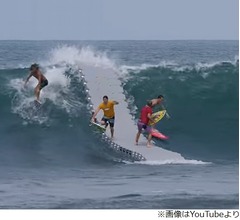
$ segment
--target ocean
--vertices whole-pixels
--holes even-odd
[[[239,88],[238,41],[0,41],[0,177],[0,209],[239,209]],[[108,144],[101,141],[101,135],[89,125],[90,114],[83,83],[75,71],[81,67],[80,63],[96,66],[112,68],[120,81],[128,102],[130,112],[136,120],[141,109],[148,99],[156,98],[160,93],[165,99],[164,104],[171,118],[161,120],[155,127],[170,137],[168,141],[154,140],[158,147],[181,154],[185,161],[181,162],[173,160],[163,161],[133,161],[124,159],[109,149]],[[30,103],[35,99],[33,91],[38,81],[32,78],[24,90],[24,81],[28,75],[29,67],[32,63],[39,63],[44,74],[49,81],[49,85],[43,89],[41,95],[42,106],[37,112]],[[115,134],[122,131],[116,129]]]

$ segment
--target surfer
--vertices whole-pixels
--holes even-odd
[[[152,112],[152,102],[148,100],[147,105],[145,105],[141,110],[141,112],[139,120],[137,124],[138,128],[138,133],[136,135],[135,144],[138,145],[138,141],[143,129],[149,133],[148,137],[147,146],[147,147],[151,147],[151,142],[152,136],[151,131],[152,127],[148,125],[149,120],[152,121],[153,119],[151,118]]]
[[[166,110],[162,103],[164,99],[164,96],[163,95],[159,95],[157,98],[150,100],[152,103],[152,107],[155,107],[156,105],[160,105],[162,109],[162,110]],[[166,111],[166,117],[169,118],[171,117],[169,115]]]
[[[103,99],[103,101],[98,107],[95,111],[92,117],[91,121],[94,122],[95,122],[96,119],[95,118],[100,110],[103,110],[104,114],[103,118],[101,120],[101,124],[106,126],[104,127],[107,127],[109,123],[111,132],[111,137],[113,140],[114,130],[115,114],[114,109],[114,105],[120,104],[116,101],[108,100],[108,96],[104,96]]]
[[[30,73],[28,77],[25,82],[24,86],[26,86],[27,83],[32,76],[34,76],[38,81],[38,83],[34,90],[35,95],[36,97],[36,101],[39,102],[40,91],[46,86],[48,85],[48,81],[44,75],[42,73],[39,68],[39,65],[35,63],[36,64],[32,64],[30,68]]]

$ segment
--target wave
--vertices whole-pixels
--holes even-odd
[[[43,164],[75,164],[104,163],[120,161],[115,157],[114,153],[110,152],[105,143],[101,142],[101,146],[99,150],[99,134],[89,126],[90,113],[88,109],[88,101],[86,97],[84,85],[78,71],[82,63],[98,67],[115,69],[119,74],[131,108],[137,110],[132,114],[137,118],[138,109],[150,98],[155,97],[160,93],[165,94],[168,110],[172,117],[170,121],[163,120],[158,127],[170,136],[170,142],[165,144],[157,142],[164,148],[178,152],[189,158],[190,164],[201,164],[201,160],[213,159],[217,146],[221,145],[218,150],[218,157],[222,158],[224,154],[232,158],[232,154],[236,155],[236,135],[238,127],[235,122],[238,117],[236,110],[236,106],[239,97],[235,93],[238,88],[237,82],[238,76],[237,65],[230,62],[226,64],[218,63],[210,66],[188,68],[176,66],[175,62],[165,62],[159,65],[144,64],[139,67],[117,66],[115,62],[107,57],[105,53],[98,52],[89,47],[79,49],[73,46],[63,46],[54,49],[50,52],[47,60],[40,63],[45,75],[49,81],[49,85],[41,91],[42,108],[36,114],[31,104],[34,98],[33,93],[36,81],[31,79],[27,88],[23,90],[23,80],[27,77],[28,68],[6,69],[0,69],[0,100],[2,104],[0,114],[4,116],[0,127],[1,141],[0,139],[1,164],[14,163],[12,158],[20,163],[39,166]],[[149,165],[155,164],[184,163],[177,161],[164,161],[160,162],[149,162]],[[222,133],[227,134],[228,138],[218,137],[217,132],[212,132],[214,127]],[[201,142],[203,137],[208,137],[209,141]],[[206,120],[215,124],[206,126]],[[228,142],[228,150],[222,146]],[[221,121],[226,124],[221,128]],[[199,124],[195,130],[194,123]],[[223,98],[225,106],[221,105]],[[221,107],[221,112],[216,111]],[[220,139],[217,143],[213,141]],[[221,90],[216,88],[220,86]],[[212,135],[208,135],[211,131]]]
[[[135,106],[134,113],[135,117],[138,117],[139,110],[145,103],[147,99],[155,98],[160,94],[165,95],[165,104],[171,117],[170,121],[164,120],[156,126],[170,136],[172,146],[167,146],[168,149],[174,150],[181,149],[181,153],[186,156],[200,156],[206,158],[215,158],[222,159],[227,158],[238,159],[238,105],[239,101],[238,86],[239,73],[238,70],[238,63],[222,61],[212,64],[197,64],[193,66],[160,65],[143,67],[143,66],[128,69],[128,73],[125,72],[125,77],[122,76],[124,89],[127,93],[128,97]]]
[[[89,126],[90,113],[88,109],[88,101],[86,98],[85,87],[79,73],[79,66],[78,62],[82,62],[84,58],[93,65],[112,65],[103,54],[100,55],[89,49],[78,50],[74,47],[63,47],[51,51],[48,61],[40,63],[42,69],[50,84],[41,91],[41,98],[42,106],[37,112],[32,104],[34,97],[33,92],[37,82],[33,77],[29,82],[27,88],[24,88],[24,82],[28,73],[28,68],[6,69],[0,70],[0,99],[2,106],[0,113],[4,117],[0,126],[0,134],[2,138],[0,139],[1,164],[7,164],[11,163],[13,154],[15,157],[15,162],[23,163],[24,165],[55,164],[80,164],[91,161],[105,163],[115,163],[116,159],[112,153],[107,151],[107,147],[105,143],[101,143],[101,149],[99,149],[99,133]],[[72,52],[72,60],[66,60],[66,52],[69,51],[67,58]]]

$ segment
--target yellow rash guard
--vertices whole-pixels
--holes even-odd
[[[108,118],[113,118],[115,116],[114,107],[114,102],[112,101],[108,101],[108,103],[106,104],[102,103],[99,105],[99,109],[102,109],[104,113],[104,116]]]

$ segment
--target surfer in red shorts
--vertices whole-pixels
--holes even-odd
[[[148,137],[147,146],[150,147],[151,147],[151,138],[152,140],[151,129],[152,129],[150,125],[149,127],[148,124],[149,120],[152,121],[151,117],[152,113],[152,102],[150,101],[148,101],[147,105],[142,108],[141,110],[141,114],[139,120],[137,124],[138,128],[138,133],[136,135],[135,144],[138,145],[138,141],[141,134],[143,130],[145,130],[149,133]]]

